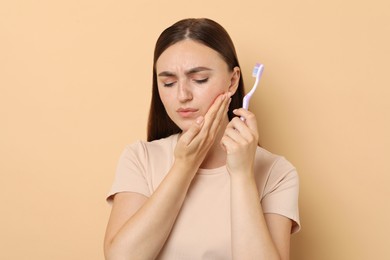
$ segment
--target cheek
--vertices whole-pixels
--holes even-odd
[[[221,79],[221,81],[216,83],[213,87],[208,88],[206,92],[204,93],[204,97],[203,97],[206,102],[207,99],[208,105],[207,109],[211,107],[211,106],[218,97],[220,95],[229,91],[229,86],[228,82],[222,81]]]
[[[206,91],[202,96],[201,98],[202,100],[202,106],[204,110],[204,113],[206,113],[210,108],[213,104],[220,94],[224,93],[226,91],[220,90],[215,89],[215,90],[210,91]]]
[[[166,106],[166,105],[171,103],[171,96],[166,93],[165,91],[161,91],[159,88],[159,92],[158,90],[160,98],[164,106],[165,108]]]

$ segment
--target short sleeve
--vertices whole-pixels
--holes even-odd
[[[114,181],[110,190],[107,196],[107,200],[110,204],[112,202],[112,198],[116,193],[125,192],[134,192],[139,193],[148,197],[150,196],[150,192],[146,178],[144,162],[145,162],[145,154],[144,147],[140,141],[130,145],[126,146],[119,159],[116,170]]]
[[[280,157],[275,163],[272,168],[266,184],[262,201],[263,213],[273,213],[282,215],[294,221],[293,222],[291,233],[300,231],[300,225],[298,204],[299,188],[299,177],[295,168],[284,158]]]

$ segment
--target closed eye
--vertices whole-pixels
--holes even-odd
[[[164,85],[164,87],[172,87],[173,86],[175,82],[169,82],[167,83],[163,83]]]
[[[206,79],[194,80],[194,81],[199,84],[202,84],[207,82],[208,80],[208,78],[204,78]]]

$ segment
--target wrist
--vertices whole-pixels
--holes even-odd
[[[199,167],[198,167],[192,163],[187,160],[179,159],[175,158],[172,168],[176,169],[179,172],[184,175],[194,176],[196,173]]]
[[[253,169],[249,169],[248,170],[244,170],[236,171],[233,172],[229,171],[230,175],[231,182],[249,183],[255,181]]]

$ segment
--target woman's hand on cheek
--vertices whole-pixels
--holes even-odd
[[[232,119],[229,123],[221,140],[221,144],[227,154],[227,168],[230,174],[253,174],[253,169],[254,159],[258,143],[258,137],[257,122],[254,114],[251,112],[241,108],[233,111],[234,114],[238,116]],[[239,118],[241,117],[245,118],[244,121]]]
[[[225,93],[218,96],[204,117],[198,117],[196,120],[186,132],[182,134],[176,146],[174,154],[176,160],[180,161],[189,167],[195,167],[197,170],[203,161],[207,153],[214,142],[221,125],[222,120],[226,117],[226,112],[230,103],[230,93]]]

